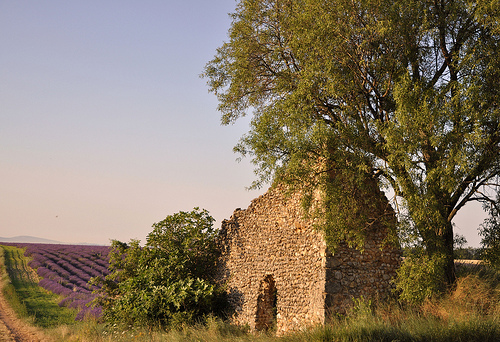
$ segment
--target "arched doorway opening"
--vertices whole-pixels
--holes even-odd
[[[277,314],[277,292],[276,285],[274,279],[272,275],[267,275],[264,280],[261,281],[259,288],[259,294],[257,300],[256,325],[255,327],[257,331],[267,331],[271,329],[275,326],[276,322]]]

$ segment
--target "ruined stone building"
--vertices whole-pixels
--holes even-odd
[[[345,308],[352,304],[352,297],[374,298],[387,295],[392,288],[390,281],[400,263],[400,249],[381,245],[386,235],[382,229],[374,229],[367,239],[363,253],[345,246],[339,246],[333,255],[327,248],[323,233],[314,228],[312,222],[305,220],[299,195],[285,196],[281,189],[272,189],[253,201],[246,210],[237,209],[229,220],[225,220],[222,224],[221,234],[222,254],[220,266],[220,275],[227,287],[230,303],[234,312],[233,322],[243,325],[248,324],[253,331],[266,330],[274,326],[278,335],[313,325],[326,323],[331,315],[337,312],[344,312]]]

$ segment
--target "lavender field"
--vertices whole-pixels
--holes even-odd
[[[58,305],[78,309],[79,311],[75,319],[80,320],[88,316],[99,317],[101,313],[100,307],[92,308],[89,304],[94,298],[92,291],[97,288],[92,288],[87,284],[92,277],[103,276],[108,275],[108,260],[109,246],[66,245],[54,244],[12,243],[3,243],[1,244],[25,248],[25,256],[32,258],[28,265],[37,271],[38,276],[40,277],[39,286],[51,292],[62,296],[63,298]]]

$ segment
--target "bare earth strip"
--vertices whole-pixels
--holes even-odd
[[[12,341],[16,341],[16,340],[10,329],[7,325],[6,322],[10,321],[10,320],[6,312],[5,305],[3,298],[3,297],[0,300],[0,342]]]

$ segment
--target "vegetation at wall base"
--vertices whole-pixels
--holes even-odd
[[[470,270],[458,275],[457,285],[438,298],[429,298],[419,305],[402,304],[398,301],[379,302],[369,301],[362,298],[353,301],[353,305],[346,315],[339,316],[325,326],[318,326],[299,332],[280,337],[264,334],[250,334],[246,329],[234,326],[218,318],[210,317],[202,324],[188,324],[172,329],[155,329],[117,324],[101,324],[92,321],[80,322],[60,332],[66,341],[168,341],[256,341],[267,342],[271,341],[312,342],[399,341],[426,341],[447,342],[466,341],[471,342],[496,341],[500,340],[500,276],[495,270],[482,268]]]

